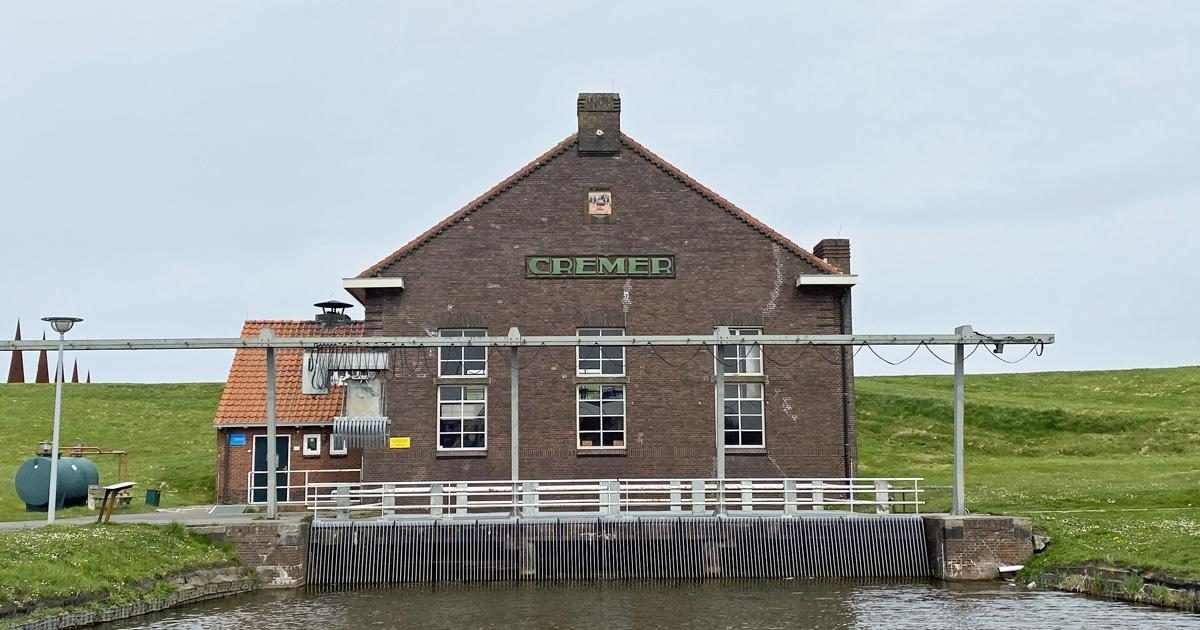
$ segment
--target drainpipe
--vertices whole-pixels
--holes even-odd
[[[855,468],[851,457],[852,449],[850,433],[851,377],[848,361],[848,347],[839,345],[843,380],[842,409],[843,449],[843,457],[845,477],[849,479],[853,478]],[[850,287],[845,287],[839,300],[839,334],[848,334],[846,317],[847,305],[850,293]]]

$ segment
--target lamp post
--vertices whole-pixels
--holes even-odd
[[[41,320],[48,322],[53,330],[59,334],[58,364],[56,370],[55,381],[56,385],[51,460],[47,524],[53,524],[55,520],[59,458],[59,443],[61,412],[61,407],[63,376],[63,361],[65,334],[77,323],[83,321],[81,318],[69,317],[46,317]]]

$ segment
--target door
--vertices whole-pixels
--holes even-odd
[[[252,503],[266,503],[268,488],[268,444],[266,435],[254,436],[253,458]],[[276,436],[277,471],[276,475],[277,493],[277,501],[285,503],[288,499],[288,474],[290,458],[290,436]]]

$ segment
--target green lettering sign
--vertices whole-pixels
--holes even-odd
[[[574,255],[570,256],[526,256],[526,277],[533,278],[622,278],[626,277],[671,278],[675,277],[674,255],[634,255],[624,256],[602,255]]]

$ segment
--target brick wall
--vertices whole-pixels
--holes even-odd
[[[217,503],[246,503],[248,474],[252,470],[254,436],[266,434],[266,427],[249,428],[221,428],[216,431],[217,439]],[[357,469],[361,468],[362,450],[351,448],[345,456],[330,456],[329,449],[332,426],[313,426],[308,427],[278,427],[277,436],[290,436],[289,464],[292,471],[303,471]],[[302,448],[303,435],[321,434],[321,456],[304,456]],[[325,473],[309,477],[314,482],[359,481],[359,473]],[[245,446],[230,446],[228,439],[229,433],[238,433],[247,435]],[[304,483],[304,476],[297,474],[292,474],[290,484],[297,485]],[[302,500],[302,491],[295,489],[295,500]]]
[[[986,580],[999,578],[998,566],[1023,564],[1034,554],[1030,519],[1004,516],[963,516],[931,515],[924,518],[932,577],[948,580]]]
[[[787,250],[628,147],[615,156],[580,155],[570,146],[519,182],[381,273],[405,278],[405,291],[371,291],[366,304],[366,330],[373,335],[434,335],[444,327],[481,327],[498,336],[517,326],[524,335],[565,335],[599,320],[622,322],[629,335],[711,334],[717,325],[760,323],[767,334],[835,334],[843,331],[843,290],[830,287],[795,289],[796,275],[819,272],[810,261]],[[521,476],[527,478],[709,476],[715,473],[713,361],[708,351],[683,348],[627,352],[626,450],[616,455],[591,455],[576,450],[575,349],[524,349],[520,379]],[[844,442],[854,445],[851,367],[837,348],[766,347],[765,448],[727,456],[728,476],[844,476],[848,464],[843,457]],[[403,480],[507,478],[510,471],[508,350],[491,352],[488,374],[487,454],[458,458],[436,451],[437,350],[409,350],[393,353],[393,371],[385,392],[393,435],[412,437],[411,449],[369,450],[364,455],[364,479]],[[672,279],[527,279],[525,255],[674,254],[676,277]],[[599,186],[613,191],[611,221],[595,224],[586,218],[586,192]],[[848,400],[849,432],[843,432],[843,406]],[[850,313],[845,312],[845,332],[850,332]]]
[[[305,585],[310,524],[297,521],[282,521],[232,524],[190,526],[189,530],[206,536],[216,544],[227,542],[233,545],[245,567],[257,572],[260,584],[265,587],[288,588]]]

